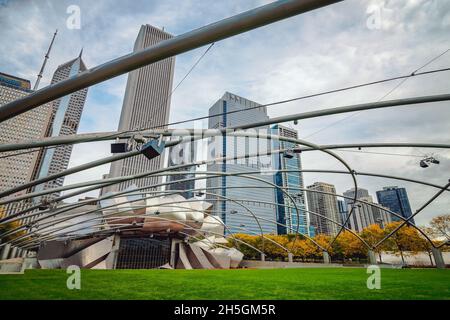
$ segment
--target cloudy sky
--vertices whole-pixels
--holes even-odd
[[[355,1],[337,4],[289,19],[216,43],[194,71],[172,96],[171,122],[206,115],[209,108],[226,90],[260,103],[266,103],[410,73],[450,48],[450,1],[437,0]],[[82,47],[84,61],[89,68],[130,52],[141,24],[151,24],[177,35],[272,1],[254,0],[201,1],[197,0],[147,0],[125,1],[0,0],[0,71],[29,79],[34,82],[53,33],[58,28],[58,35],[40,86],[48,85],[56,66],[76,57]],[[291,126],[299,130],[300,137],[318,144],[373,142],[419,142],[450,143],[450,104],[446,102],[393,108],[305,120]],[[370,150],[377,152],[397,153],[402,155],[384,155],[343,151],[337,152],[357,170],[415,178],[443,185],[450,179],[450,151],[408,148]],[[79,132],[116,131],[126,83],[126,74],[90,88],[80,126]],[[268,108],[269,116],[278,116],[318,109],[379,100],[399,83],[393,82]],[[446,72],[408,79],[385,99],[450,93],[450,73]],[[359,184],[373,195],[385,185],[406,186],[414,211],[438,190],[403,182],[377,178],[359,177]],[[69,165],[74,166],[110,155],[108,142],[75,145]],[[317,152],[304,153],[302,160],[305,169],[342,169],[341,165]],[[419,224],[426,224],[432,216],[450,212],[450,194],[446,193],[415,218]],[[175,84],[183,77],[206,48],[201,48],[176,57]],[[333,183],[340,193],[351,187],[349,176],[305,174],[306,184],[321,181]],[[66,177],[66,184],[99,178],[110,170],[108,165]],[[80,7],[81,29],[67,29],[68,9],[72,4]],[[420,70],[425,71],[450,66],[450,51]],[[418,166],[420,156],[434,153],[442,164],[423,169]]]

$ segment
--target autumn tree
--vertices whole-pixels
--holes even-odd
[[[406,264],[404,257],[404,252],[409,251],[414,254],[419,252],[423,250],[423,238],[419,234],[417,230],[410,226],[404,225],[393,234],[390,238],[386,240],[385,246],[395,251],[399,252],[402,259],[403,264]],[[393,222],[386,225],[385,230],[387,234],[388,234],[397,228],[402,222]]]
[[[293,239],[288,245],[289,250],[294,254],[294,256],[301,258],[303,262],[304,261],[309,258],[311,258],[315,256],[316,255],[317,245],[312,242],[311,240],[307,239],[297,239],[294,243]]]
[[[333,248],[330,247],[331,237],[327,235],[323,234],[319,234],[314,237],[315,242],[327,250],[330,255],[332,255],[334,253]],[[313,254],[316,257],[322,257],[323,253],[323,250],[316,245]]]
[[[376,244],[380,241],[381,241],[386,234],[386,231],[383,229],[377,224],[373,224],[363,229],[363,230],[360,234],[361,238],[362,238],[371,246],[377,245]],[[373,249],[375,253],[376,252],[379,256],[381,262],[382,261],[381,252],[386,250],[386,244],[383,244]]]
[[[357,238],[354,234],[348,231],[342,231],[336,240],[335,252],[339,252],[344,258],[359,257],[367,257],[367,250],[361,240]]]
[[[234,247],[242,252],[247,259],[254,259],[259,258],[259,252],[254,249],[251,247],[256,247],[257,249],[256,236],[245,234],[235,234],[233,235],[235,236],[229,237],[228,242],[229,240],[229,246]],[[236,242],[234,238],[238,239],[237,240]]]
[[[444,214],[446,215],[442,215],[434,217],[429,224],[430,226],[428,229],[431,236],[433,238],[437,240],[450,241],[450,214]]]
[[[273,259],[284,259],[288,255],[286,250],[282,247],[287,248],[289,241],[286,236],[278,235],[265,235],[265,238],[263,239],[261,236],[256,236],[255,242],[258,249],[262,251],[269,257]],[[264,248],[262,246],[262,241],[264,240]]]
[[[0,225],[0,235],[7,232],[15,229],[20,227],[21,223],[18,221],[11,221],[13,222],[9,222],[1,224]],[[4,242],[13,240],[25,234],[25,231],[20,231],[5,237],[1,239],[3,243]],[[2,206],[0,206],[0,219],[5,217],[7,216],[5,208]]]

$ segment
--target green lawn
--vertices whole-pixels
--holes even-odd
[[[23,275],[0,275],[0,299],[203,299],[450,299],[450,271],[431,269],[381,269],[381,290],[369,290],[366,286],[367,274],[364,268],[303,268],[301,269],[272,269],[258,270],[252,269],[230,270],[81,270],[81,290],[68,290],[66,286],[67,275],[64,270],[29,270]]]

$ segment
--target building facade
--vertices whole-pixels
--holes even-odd
[[[306,198],[304,190],[304,184],[300,154],[298,153],[273,153],[273,166],[275,170],[280,170],[274,174],[274,183],[279,187],[275,191],[275,197],[277,205],[276,209],[277,213],[278,229],[278,234],[294,233],[298,230],[302,234],[310,235],[310,231],[309,216],[306,211]],[[298,135],[297,131],[277,124],[271,127],[271,134],[291,138],[297,139]],[[273,139],[272,142],[272,150],[287,149],[292,149],[298,147],[295,143]],[[295,208],[294,203],[299,209],[299,213]],[[294,171],[292,172],[283,172],[282,170]],[[286,192],[282,192],[281,187]]]
[[[407,193],[405,188],[400,188],[396,186],[390,186],[388,187],[384,187],[383,190],[377,191],[376,193],[379,204],[398,214],[407,219],[412,216],[412,212]],[[391,214],[391,221],[400,221],[401,219]],[[414,219],[412,219],[408,222],[411,224],[415,224]]]
[[[272,169],[270,156],[261,156],[244,158],[233,161],[216,162],[207,166],[207,171],[231,174],[246,173],[260,180],[255,180],[228,175],[207,179],[207,199],[213,203],[214,212],[219,215],[228,227],[227,233],[231,232],[255,234],[268,233],[277,234],[275,199],[273,184],[273,174],[263,172]],[[209,118],[208,129],[216,129],[247,124],[256,121],[268,120],[266,107],[256,108],[237,113],[225,114],[227,112],[260,106],[257,103],[227,92],[209,110],[209,115],[222,114]],[[265,147],[267,148],[267,140],[223,135],[210,139],[208,147],[208,158],[240,156],[256,153],[258,143],[266,143]],[[269,126],[251,129],[255,132],[259,130],[266,135],[269,131]],[[232,200],[242,200],[240,205]]]
[[[310,222],[315,231],[315,234],[324,234],[332,236],[336,236],[340,228],[337,223],[341,223],[341,220],[337,203],[336,190],[334,185],[322,182],[315,182],[313,185],[307,186],[308,192],[307,191],[308,207],[310,215]]]
[[[45,137],[47,128],[51,117],[51,102],[21,114],[13,118],[0,123],[0,144],[8,144],[20,141],[33,140],[37,140]],[[34,179],[32,178],[38,163],[38,152],[31,152],[23,153],[23,149],[18,151],[8,152],[1,153],[0,164],[0,191],[5,191],[29,182]],[[32,92],[30,81],[0,72],[0,105],[2,105],[24,97]],[[5,209],[6,215],[14,213],[26,207],[23,202],[8,204]],[[24,190],[10,196],[13,197],[25,194],[28,190]]]
[[[167,185],[166,190],[178,190],[176,191],[184,190],[184,192],[178,193],[187,199],[194,197],[195,192],[191,189],[195,189],[195,180],[192,179],[195,178],[195,172],[196,166],[191,166],[189,167],[184,167],[180,169],[171,170],[170,172],[176,173],[177,171],[190,172],[181,174],[169,175],[166,180],[173,183]],[[191,163],[195,161],[195,141],[190,141],[190,142],[179,144],[169,148],[168,156],[169,154],[168,165],[169,167]]]
[[[357,232],[361,232],[365,228],[377,222],[375,214],[374,207],[367,203],[372,203],[373,203],[372,196],[366,197],[359,197],[358,200],[365,201],[366,203],[358,202],[354,208],[354,210],[349,220],[348,225],[349,228]],[[347,208],[347,212],[350,212],[352,205],[353,204],[349,204]]]
[[[342,222],[343,224],[346,221],[348,212],[347,211],[347,207],[344,200],[342,200],[338,199],[337,201],[339,214]]]
[[[347,198],[344,198],[345,206],[347,208],[349,204],[353,204],[353,200],[349,198],[354,198],[355,196],[355,190],[356,189],[352,188],[343,193],[344,197],[349,197]],[[367,189],[362,188],[358,188],[356,192],[356,199],[359,199],[365,197],[369,197],[369,193]]]
[[[169,120],[170,104],[174,70],[175,58],[171,57],[146,66],[133,71],[129,73],[120,119],[118,130],[120,131],[133,130],[145,128],[165,128]],[[150,160],[143,155],[140,155],[117,161],[112,163],[109,176],[112,178],[142,173],[159,169],[164,166],[164,159],[163,155]],[[134,52],[141,50],[173,37],[172,35],[150,25],[142,25],[134,46]],[[161,177],[148,177],[144,178],[125,182],[108,187],[108,191],[121,191],[133,184],[142,187],[159,183],[162,181]]]
[[[358,188],[356,195],[357,200],[361,200],[363,202],[357,202],[355,206],[352,214],[346,226],[351,229],[357,232],[361,232],[365,228],[373,224],[379,224],[383,229],[386,224],[391,223],[390,215],[384,210],[383,206],[374,203],[372,196],[370,196],[368,190],[363,188]],[[346,218],[353,206],[353,200],[347,198],[345,199],[346,205]],[[355,189],[353,188],[344,192],[343,195],[352,199],[355,195]]]
[[[47,128],[46,136],[52,137],[75,134],[77,133],[87,95],[88,87],[56,100],[52,102],[52,108],[50,122]],[[61,172],[67,169],[71,155],[72,149],[72,145],[63,145],[56,148],[43,149],[39,156],[39,163],[35,175],[35,179],[39,179],[44,177]],[[82,59],[82,51],[80,55],[76,58],[59,66],[54,73],[51,83],[52,85],[81,73],[87,69]],[[34,189],[35,192],[59,187],[63,185],[64,177],[61,177],[54,180],[38,185]],[[57,197],[60,193],[55,193],[46,197]],[[39,197],[34,200],[39,201]]]

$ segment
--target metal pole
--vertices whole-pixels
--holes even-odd
[[[22,98],[4,105],[0,109],[0,122],[8,119],[66,95],[144,66],[205,45],[281,20],[335,3],[342,0],[284,0],[274,2],[242,13],[222,20],[167,40],[162,41],[153,46],[118,58],[88,70],[68,79],[42,89]]]
[[[356,111],[367,110],[390,107],[417,104],[445,101],[450,101],[450,94],[443,94],[441,95],[425,96],[402,99],[366,103],[325,109],[278,117],[272,118],[267,120],[249,124],[226,128],[224,129],[231,130],[246,129],[265,126],[270,124],[287,122],[297,120],[313,118],[320,116],[324,116]]]

